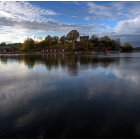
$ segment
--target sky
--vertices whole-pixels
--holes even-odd
[[[74,29],[78,30],[81,35],[88,35],[90,36],[94,34],[98,35],[100,37],[107,35],[113,39],[120,38],[122,44],[126,41],[130,43],[135,47],[139,47],[140,45],[140,1],[130,2],[132,1],[66,1],[8,1],[0,1],[0,42],[5,42],[9,43],[22,42],[29,36],[35,40],[40,41],[48,35],[55,36],[60,36],[65,35],[70,31]]]

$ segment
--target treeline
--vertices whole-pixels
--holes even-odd
[[[22,44],[20,43],[15,43],[14,45],[10,44],[9,45],[9,46],[14,47],[19,50],[24,51],[39,51],[44,48],[65,48],[70,51],[101,51],[104,49],[110,48],[109,49],[114,51],[117,50],[127,51],[131,51],[132,50],[132,46],[128,43],[127,42],[122,46],[121,47],[120,39],[114,40],[106,36],[100,38],[96,35],[93,35],[89,38],[83,39],[85,38],[80,38],[80,35],[78,31],[76,30],[71,30],[66,36],[64,35],[59,38],[58,36],[54,36],[52,37],[49,35],[45,37],[45,39],[39,42],[40,41],[36,41],[31,38],[27,38]],[[0,45],[4,45],[2,44],[0,44]]]
[[[17,50],[18,50],[22,47],[22,43],[16,43],[6,44],[5,42],[1,42],[3,43],[0,43],[0,46],[8,46]]]

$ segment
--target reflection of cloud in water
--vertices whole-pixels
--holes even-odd
[[[5,66],[3,63],[1,71],[3,73],[0,77],[0,84],[1,92],[0,97],[1,101],[0,103],[0,107],[4,108],[4,106],[7,107],[6,104],[12,104],[10,108],[16,104],[20,103],[21,102],[25,102],[34,97],[40,95],[40,90],[42,95],[42,93],[44,93],[53,91],[57,89],[56,84],[52,84],[58,80],[64,80],[64,76],[66,78],[65,81],[68,77],[68,72],[71,75],[70,73],[74,74],[77,77],[81,77],[86,80],[85,81],[85,89],[86,87],[88,91],[87,93],[90,99],[91,97],[97,96],[103,93],[103,92],[110,93],[110,90],[113,90],[113,94],[117,94],[115,95],[121,94],[120,92],[122,85],[119,85],[123,82],[119,80],[123,80],[123,81],[127,80],[126,83],[131,87],[134,84],[130,83],[132,81],[136,83],[138,83],[139,79],[138,72],[130,71],[128,69],[126,73],[127,66],[126,68],[126,66],[129,65],[129,58],[126,64],[122,63],[118,65],[111,63],[117,61],[118,64],[118,58],[117,60],[98,58],[83,57],[79,59],[81,61],[75,60],[75,57],[72,57],[72,60],[68,60],[66,67],[62,65],[61,69],[59,69],[60,67],[55,68],[50,71],[47,70],[47,71],[43,69],[44,65],[37,65],[41,63],[39,63],[35,64],[34,71],[32,68],[31,72],[27,67],[27,64],[25,64],[26,57],[22,57],[25,58],[19,63],[18,61],[8,62]],[[124,64],[125,65],[126,69],[122,68],[119,66]],[[28,57],[29,61],[32,58]],[[126,86],[126,84],[123,84],[123,86]],[[104,67],[104,66],[108,66],[109,67]],[[40,68],[41,66],[41,69],[37,69]],[[16,60],[18,60],[17,57]],[[53,58],[52,56],[51,59]]]
[[[25,126],[31,123],[34,117],[33,113],[29,112],[28,114],[23,115],[16,119],[15,123],[15,127],[16,127],[20,128]]]
[[[46,94],[46,93],[55,91],[58,87],[54,84],[57,80],[58,78],[61,79],[62,75],[51,73],[51,72],[46,74],[46,73],[29,72],[25,71],[27,72],[18,73],[14,75],[9,76],[3,75],[0,76],[0,90],[1,88],[0,97],[0,108],[1,112],[3,111],[12,109],[13,107],[16,108],[16,107],[26,103],[28,101],[35,97],[40,96],[44,96],[41,94]]]
[[[104,95],[109,93],[117,96],[121,96],[120,95],[125,93],[130,94],[130,96],[134,95],[135,94],[139,94],[140,89],[139,82],[140,84],[140,79],[139,70],[134,68],[129,69],[126,64],[123,63],[121,64],[126,66],[125,68],[120,68],[121,66],[120,67],[115,65],[108,67],[107,69],[103,68],[99,68],[94,71],[89,71],[89,74],[86,74],[86,72],[81,75],[83,75],[83,79],[87,79],[85,81],[85,86],[86,86],[88,90],[87,94],[89,99],[94,97],[95,96],[102,96],[103,93]],[[128,64],[129,66],[129,63]]]
[[[136,83],[140,80],[137,74],[133,73],[135,74],[130,73],[127,71],[120,71],[119,69],[119,71],[116,69],[114,69],[114,73],[118,78],[132,81],[132,82]]]
[[[137,63],[133,63],[133,68],[131,64],[132,59],[122,60],[118,63],[109,59],[109,62],[101,59],[91,59],[87,57],[77,62],[73,57],[72,61],[68,60],[65,63],[60,60],[59,65],[57,63],[58,61],[52,64],[45,60],[43,64],[40,65],[40,58],[37,66],[31,64],[32,68],[28,69],[28,65],[20,64],[23,69],[20,72],[20,67],[12,65],[12,69],[7,70],[0,75],[0,118],[8,116],[8,125],[1,121],[2,125],[0,127],[4,131],[0,131],[5,134],[4,128],[8,131],[15,134],[16,136],[23,135],[23,131],[28,136],[37,137],[37,138],[60,137],[62,138],[74,136],[85,136],[107,136],[110,134],[117,137],[119,129],[119,134],[128,128],[134,128],[135,133],[139,136],[139,120],[136,116],[140,116],[138,112],[139,110],[139,94],[140,88],[137,82],[139,83],[139,67],[137,67]],[[44,67],[44,65],[51,68],[49,70]],[[10,66],[10,62],[4,67]],[[14,74],[10,72],[14,70]],[[73,76],[69,75],[73,73]],[[16,132],[18,129],[18,135]],[[28,64],[27,60],[26,64]]]
[[[123,70],[119,69],[114,69],[111,71],[113,71],[117,78],[123,79],[133,82],[137,85],[139,85],[140,81],[139,71],[134,69],[133,71],[128,69],[121,69]]]

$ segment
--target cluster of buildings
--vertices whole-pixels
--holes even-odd
[[[68,51],[66,48],[62,48],[52,47],[47,47],[49,48],[44,48],[41,50],[43,54],[44,53],[60,53],[58,52],[64,53]],[[15,53],[16,51],[17,50],[13,48],[8,46],[0,46],[0,53]],[[89,36],[82,35],[84,36],[80,36],[80,42],[84,42],[89,40]],[[110,52],[111,50],[109,47],[107,48],[103,48],[102,52]]]
[[[64,52],[62,53],[66,52],[66,49],[65,48],[43,48],[42,51],[44,53],[53,53]]]
[[[62,52],[63,53],[67,51],[67,49],[65,48],[56,48],[50,47],[48,48],[43,48],[42,51],[44,53],[57,53]],[[89,36],[80,36],[80,41],[82,41],[83,42],[88,40],[89,38]]]
[[[89,40],[89,36],[80,36],[80,42],[88,41]]]
[[[0,46],[0,53],[15,53],[17,51],[15,49],[8,46]]]

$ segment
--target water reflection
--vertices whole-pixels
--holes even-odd
[[[8,64],[6,63],[16,62],[20,64],[24,64],[25,65],[29,67],[27,68],[32,68],[32,69],[37,66],[41,64],[45,66],[47,69],[47,70],[51,71],[53,69],[58,69],[61,65],[61,68],[68,68],[68,70],[72,72],[73,71],[78,71],[79,66],[85,66],[85,68],[88,68],[90,66],[94,68],[98,67],[99,65],[103,67],[107,67],[112,63],[114,63],[119,64],[120,58],[111,58],[103,57],[105,58],[96,57],[84,56],[82,57],[74,55],[67,55],[55,54],[52,54],[48,55],[16,55],[10,56],[12,55],[2,55],[0,56],[0,60],[2,64]]]
[[[85,56],[65,55],[1,55],[0,58],[0,130],[0,138],[140,138],[139,129],[140,131],[140,93],[140,88],[139,84],[140,80],[139,71],[140,73],[140,54],[122,54],[120,55]]]

